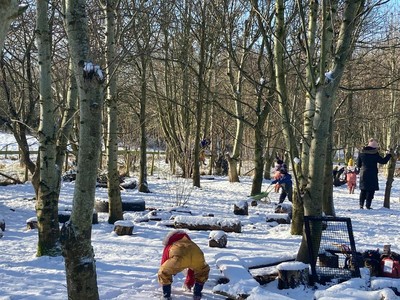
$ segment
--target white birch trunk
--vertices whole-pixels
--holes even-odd
[[[34,188],[37,190],[36,211],[38,222],[38,243],[37,256],[48,255],[54,256],[60,254],[58,214],[58,206],[60,178],[56,168],[56,129],[54,115],[54,108],[52,94],[51,63],[51,34],[48,19],[48,2],[44,0],[37,0],[37,28],[36,26],[39,63],[40,80],[39,84],[40,94],[40,122],[38,131],[39,143],[39,155],[38,159],[39,163],[37,171],[39,176],[37,181],[38,185]]]
[[[77,175],[73,200],[73,207],[70,220],[64,224],[61,233],[61,239],[63,247],[63,254],[65,259],[68,299],[77,300],[83,299],[94,300],[99,299],[95,261],[93,248],[91,244],[91,234],[97,174],[101,150],[101,127],[103,102],[102,87],[103,77],[102,72],[89,62],[88,58],[89,46],[87,31],[86,4],[85,0],[66,0],[66,26],[70,51],[75,77],[77,81],[80,107],[80,121],[79,144]]]
[[[115,57],[115,45],[116,41],[115,36],[115,25],[117,1],[106,1],[105,5],[106,23],[106,52],[107,88],[106,102],[107,104],[107,114],[108,120],[106,144],[107,158],[108,189],[109,213],[108,223],[113,224],[115,221],[123,219],[122,203],[121,198],[118,164],[118,112],[116,92]]]

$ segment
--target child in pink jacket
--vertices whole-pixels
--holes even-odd
[[[346,176],[347,186],[350,194],[354,194],[355,188],[356,188],[357,176],[356,170],[353,168],[349,168],[347,171]]]

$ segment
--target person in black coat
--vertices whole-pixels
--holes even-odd
[[[365,203],[367,209],[371,209],[371,204],[376,190],[379,190],[378,177],[378,168],[377,164],[385,164],[391,159],[391,154],[389,153],[384,157],[380,156],[378,152],[379,146],[375,139],[370,139],[367,146],[363,147],[357,159],[357,166],[360,171],[360,191],[361,189],[359,200],[360,208],[363,209]]]

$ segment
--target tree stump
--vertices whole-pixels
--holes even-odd
[[[126,235],[132,235],[134,227],[134,225],[131,221],[121,220],[122,221],[117,221],[114,223],[114,227],[113,231],[119,236]]]
[[[26,220],[27,228],[27,229],[31,230],[32,229],[37,229],[38,227],[37,221],[37,217],[33,217],[31,218],[30,218]]]
[[[241,201],[237,204],[234,204],[234,209],[233,213],[236,215],[248,215],[248,205],[247,201]]]
[[[220,230],[214,230],[210,232],[209,237],[209,247],[226,248],[227,242],[227,236],[225,232]]]
[[[258,204],[257,200],[252,200],[251,202],[251,206],[254,207],[258,205]]]
[[[277,267],[278,271],[278,289],[284,289],[295,288],[301,285],[309,285],[309,265],[301,262],[287,262],[279,264]]]

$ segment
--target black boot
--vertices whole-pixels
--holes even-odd
[[[196,300],[200,300],[202,296],[201,290],[202,291],[203,289],[203,285],[205,284],[199,283],[196,282],[193,289],[193,299]]]
[[[164,285],[162,286],[163,292],[163,297],[162,295],[161,300],[169,300],[173,299],[171,297],[171,285]]]

